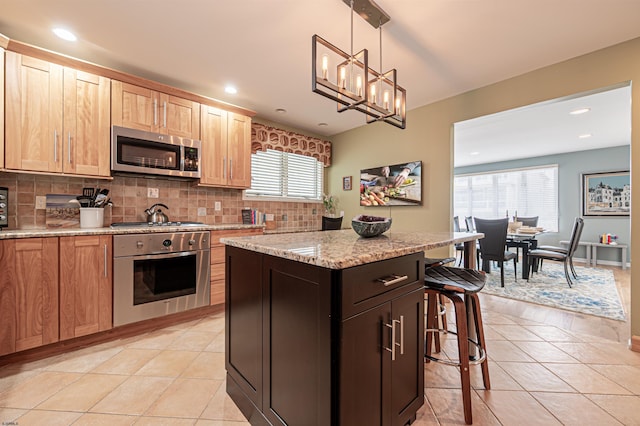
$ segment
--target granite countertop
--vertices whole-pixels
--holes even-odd
[[[189,226],[153,226],[120,227],[84,228],[77,227],[71,228],[40,228],[18,229],[5,229],[0,232],[0,240],[5,239],[44,237],[76,236],[89,235],[112,235],[149,233],[174,232],[211,231],[263,228],[263,225],[228,224],[218,225],[208,225]]]
[[[484,237],[483,233],[441,232],[388,232],[378,237],[370,238],[361,238],[352,230],[337,230],[284,234],[274,234],[245,237],[230,237],[221,239],[221,242],[227,245],[332,269],[341,269],[386,259],[474,240]]]

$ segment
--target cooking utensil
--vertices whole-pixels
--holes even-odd
[[[93,200],[91,196],[81,195],[82,196],[77,196],[76,199],[80,204],[81,207],[92,207],[92,205],[91,205]]]
[[[94,188],[90,188],[86,187],[88,188],[83,188],[83,192],[82,194],[83,196],[92,197],[94,196]]]

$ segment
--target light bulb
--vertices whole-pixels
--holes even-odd
[[[340,70],[340,85],[344,90],[346,87],[346,71],[345,67],[341,67]]]
[[[383,103],[384,109],[388,110],[389,108],[389,91],[387,90],[385,90],[383,94]]]
[[[371,102],[375,104],[376,102],[376,88],[375,84],[371,84],[370,87],[371,87],[370,91],[371,95]]]
[[[362,95],[362,79],[361,75],[358,75],[356,79],[356,92],[357,96],[361,97]]]
[[[325,80],[327,80],[328,74],[328,57],[327,55],[323,55],[322,58],[322,78]]]

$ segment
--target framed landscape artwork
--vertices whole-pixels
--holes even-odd
[[[422,179],[421,175],[422,161],[414,161],[412,162],[379,166],[361,170],[360,173],[360,206],[417,206],[422,205]]]
[[[630,175],[629,171],[617,171],[615,172],[605,172],[585,174],[582,175],[582,194],[583,216],[629,216],[631,203],[631,190]]]

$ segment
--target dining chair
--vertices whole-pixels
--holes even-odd
[[[578,245],[584,225],[584,219],[577,217],[575,220],[568,248],[566,250],[562,247],[546,246],[542,246],[538,249],[533,250],[529,252],[529,264],[531,269],[534,262],[540,260],[540,266],[537,270],[541,269],[543,260],[550,260],[563,262],[565,275],[568,284],[571,289],[573,283],[569,273],[569,267],[575,279],[577,279],[577,275],[574,268],[572,259]]]
[[[482,259],[482,269],[488,272],[490,269],[489,261],[494,261],[499,264],[501,271],[501,286],[504,287],[504,261],[513,260],[515,280],[517,281],[516,254],[505,250],[506,248],[506,243],[508,223],[508,217],[497,219],[486,219],[474,218],[475,224],[476,232],[485,234],[484,238],[479,240],[480,248],[480,256]]]
[[[464,245],[461,243],[456,243],[454,247],[455,247],[456,253],[456,258],[458,258],[458,252],[460,255],[458,261],[457,266],[461,266],[462,265],[464,249]],[[459,216],[454,216],[453,219],[453,228],[454,232],[461,232],[459,220]]]
[[[538,221],[539,216],[526,217],[514,216],[514,222],[518,222],[522,223],[522,226],[537,227]],[[519,253],[520,248],[517,243],[513,243],[508,240],[506,245],[508,248],[512,247],[516,247],[516,260],[517,262],[520,256],[520,251]]]
[[[538,226],[538,222],[539,216],[526,217],[514,216],[514,221],[517,222],[521,222],[523,227],[524,226],[532,227],[536,227]]]
[[[475,231],[474,220],[472,216],[466,216],[465,219],[465,223],[467,230],[467,232],[471,232]]]

